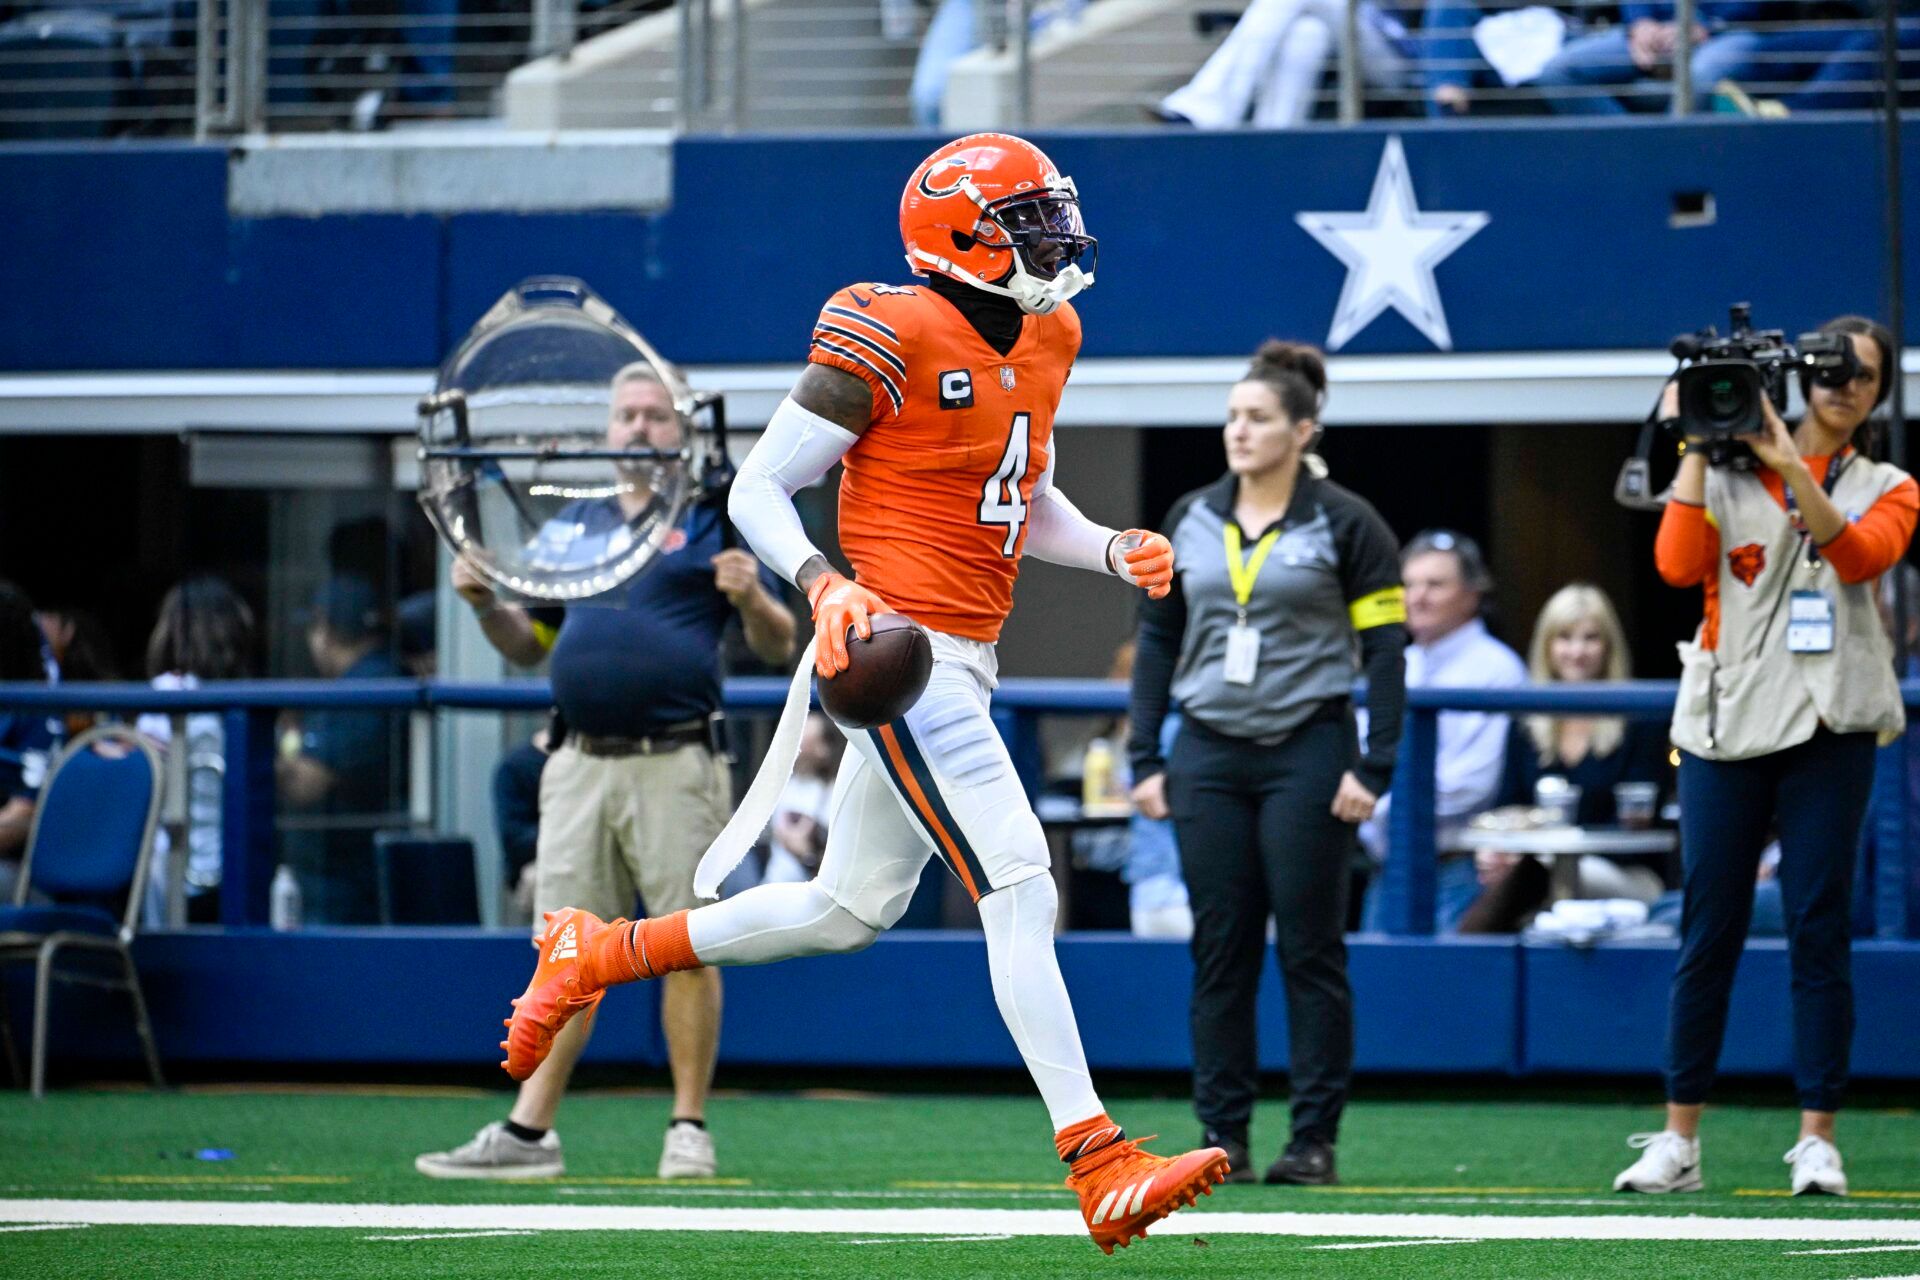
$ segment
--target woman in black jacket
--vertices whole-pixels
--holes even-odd
[[[1326,478],[1325,465],[1312,451],[1327,383],[1322,355],[1310,346],[1269,341],[1230,394],[1224,438],[1229,470],[1219,481],[1179,500],[1164,526],[1176,549],[1174,591],[1142,609],[1129,720],[1135,803],[1148,817],[1173,817],[1193,911],[1195,1108],[1211,1144],[1229,1152],[1231,1181],[1252,1181],[1247,1132],[1257,1092],[1255,1006],[1267,921],[1273,917],[1289,1008],[1292,1140],[1266,1174],[1267,1182],[1334,1183],[1334,1142],[1348,1090],[1352,1053],[1352,1005],[1343,935],[1356,824],[1368,818],[1392,774],[1404,702],[1404,604],[1396,540],[1370,504]],[[1369,679],[1370,742],[1359,750],[1351,701],[1357,653]],[[1162,760],[1158,737],[1171,702],[1185,714],[1169,758]]]

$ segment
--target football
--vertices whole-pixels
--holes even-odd
[[[899,718],[912,707],[926,688],[932,668],[931,644],[923,628],[898,613],[872,617],[870,638],[850,637],[848,644],[849,667],[832,678],[818,681],[820,704],[830,718],[846,729],[871,729]]]

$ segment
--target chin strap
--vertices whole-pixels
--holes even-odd
[[[1072,263],[1049,281],[1042,281],[1027,272],[1017,249],[1010,249],[1014,264],[1009,286],[989,283],[947,259],[916,248],[908,254],[909,265],[917,273],[923,273],[927,266],[984,291],[1011,298],[1028,314],[1048,315],[1060,305],[1094,284],[1094,277]]]

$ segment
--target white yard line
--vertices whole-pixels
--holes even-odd
[[[488,1230],[486,1231],[467,1231],[443,1233],[387,1235],[377,1235],[362,1237],[366,1240],[375,1241],[409,1242],[427,1240],[467,1239],[512,1236],[530,1236],[538,1234],[531,1230]]]
[[[63,1223],[36,1223],[0,1226],[0,1233],[52,1231],[83,1229],[90,1224],[76,1222],[67,1222]]]
[[[385,1204],[22,1199],[0,1201],[0,1222],[213,1227],[346,1228],[401,1231],[554,1230],[811,1233],[858,1236],[976,1234],[1071,1237],[1086,1230],[1072,1210],[920,1208],[726,1208],[557,1204]],[[1478,1239],[1920,1242],[1920,1218],[1870,1221],[1781,1218],[1498,1216],[1426,1214],[1242,1212],[1196,1212],[1179,1217],[1175,1230],[1197,1234],[1241,1234],[1396,1239],[1457,1237],[1467,1233]]]
[[[1843,1255],[1888,1252],[1905,1252],[1920,1251],[1920,1244],[1896,1244],[1849,1248],[1798,1250],[1788,1252],[1783,1256],[1808,1256]]]
[[[1481,1237],[1460,1237],[1456,1238],[1441,1238],[1343,1243],[1306,1246],[1310,1249],[1331,1251],[1359,1250],[1436,1245],[1477,1244],[1483,1242]]]
[[[1005,1234],[984,1234],[980,1235],[962,1235],[919,1237],[915,1238],[887,1237],[849,1239],[841,1242],[850,1245],[862,1246],[869,1245],[890,1245],[959,1242],[992,1242],[1013,1238]]]

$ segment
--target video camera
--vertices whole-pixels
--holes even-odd
[[[1721,338],[1712,326],[1674,338],[1669,350],[1682,364],[1676,378],[1680,405],[1671,428],[1683,439],[1702,441],[1710,465],[1754,466],[1752,451],[1733,437],[1760,432],[1764,427],[1763,396],[1783,413],[1788,403],[1788,373],[1795,372],[1823,387],[1845,386],[1859,371],[1850,341],[1845,334],[1806,333],[1790,344],[1781,330],[1753,330],[1750,303],[1730,306],[1730,335]]]

